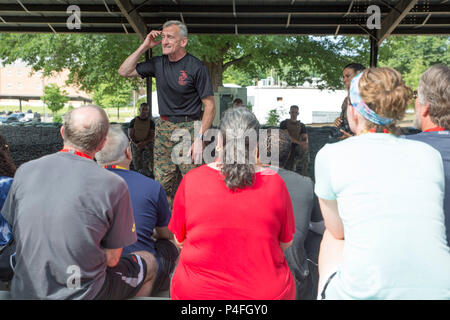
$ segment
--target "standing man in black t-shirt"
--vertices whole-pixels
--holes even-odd
[[[215,114],[214,93],[207,68],[200,60],[186,52],[185,48],[188,42],[186,25],[178,21],[168,21],[162,26],[162,31],[152,30],[138,49],[127,58],[118,70],[119,74],[125,77],[143,77],[151,76],[156,78],[160,118],[156,123],[154,159],[154,169],[155,179],[161,182],[171,202],[178,186],[178,169],[182,175],[202,162],[202,135],[212,124]],[[190,147],[191,157],[181,163],[171,160],[178,156],[178,147],[172,152],[179,141],[172,141],[172,134],[178,129],[187,130],[193,139]],[[138,63],[140,57],[143,53],[160,44],[162,48],[162,56],[154,57],[148,62]],[[194,124],[195,120],[201,120],[200,132],[194,132]],[[202,114],[202,103],[205,109]],[[161,35],[161,40],[155,40]]]

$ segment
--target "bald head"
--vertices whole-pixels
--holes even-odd
[[[63,128],[62,127],[63,132],[64,144],[85,152],[97,152],[104,142],[109,128],[109,120],[104,110],[98,106],[92,105],[88,105],[71,110],[64,115]]]

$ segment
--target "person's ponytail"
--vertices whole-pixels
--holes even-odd
[[[254,114],[244,107],[239,107],[226,110],[221,121],[220,130],[223,138],[222,167],[221,171],[224,177],[224,181],[227,187],[232,190],[242,189],[253,185],[255,173],[256,155],[255,149],[257,145],[258,141],[259,123]]]

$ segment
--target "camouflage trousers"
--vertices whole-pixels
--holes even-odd
[[[288,159],[286,162],[286,169],[289,170],[296,172],[304,176],[309,176],[309,149],[305,152],[302,151],[300,146],[297,144],[292,144],[290,154]]]
[[[194,130],[194,121],[189,122],[173,123],[160,119],[156,120],[154,158],[154,170],[155,180],[159,181],[163,187],[168,198],[173,198],[175,194],[182,177],[190,170],[197,167],[198,165],[193,164],[190,156],[188,152],[193,142]],[[174,135],[173,140],[171,135]]]
[[[153,172],[153,143],[151,142],[146,145],[143,149],[139,150],[138,147],[133,144],[131,144],[131,148],[133,160],[133,164],[134,170],[143,173],[143,171],[150,170],[148,171]]]

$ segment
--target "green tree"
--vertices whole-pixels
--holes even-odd
[[[426,69],[435,64],[441,64],[450,65],[450,38],[446,36],[396,36],[388,38],[380,48],[379,66],[387,66],[392,67],[401,73],[403,78],[407,84],[413,88],[417,87],[421,75]]]
[[[187,50],[202,60],[209,69],[214,89],[223,84],[223,73],[229,69],[241,73],[248,79],[258,79],[267,74],[271,69],[275,70],[282,76],[286,76],[290,82],[301,82],[313,77],[321,77],[323,81],[333,87],[340,82],[340,74],[345,58],[352,54],[343,51],[346,47],[345,38],[331,38],[279,36],[190,35]],[[122,87],[128,81],[134,89],[145,84],[141,79],[128,80],[119,76],[117,70],[126,57],[138,47],[141,41],[134,35],[97,35],[75,34],[0,34],[0,58],[5,65],[20,59],[32,66],[34,70],[42,70],[46,76],[53,71],[70,70],[68,82],[78,85],[84,90],[91,92],[102,83],[109,83],[108,90],[114,91],[116,86]],[[159,55],[161,51],[159,46],[153,49],[155,55]],[[328,61],[334,63],[331,68]]]
[[[280,114],[277,109],[273,109],[271,110],[270,110],[266,119],[266,126],[278,126],[279,124],[281,115]]]
[[[369,59],[369,44],[368,37],[350,37],[276,36],[260,35],[256,36],[236,35],[190,35],[187,50],[205,63],[210,71],[214,89],[222,85],[224,80],[242,85],[250,85],[256,80],[266,77],[271,70],[280,78],[292,85],[319,80],[319,87],[333,89],[342,88],[341,75],[343,66],[350,62],[358,62],[367,66]],[[99,84],[109,84],[103,91],[114,94],[127,83],[133,90],[145,84],[141,79],[126,79],[119,76],[117,70],[126,57],[140,45],[141,41],[136,35],[39,34],[12,34],[2,33],[0,37],[0,59],[5,65],[20,59],[32,66],[34,70],[42,70],[46,76],[53,71],[70,70],[69,82],[80,86],[84,90],[92,92],[99,88]],[[449,64],[449,37],[414,36],[406,37],[393,36],[387,39],[380,48],[379,66],[387,65],[395,68],[401,72],[409,85],[415,85],[421,72],[434,63]],[[160,45],[153,50],[154,55],[161,55]]]
[[[216,36],[199,35],[191,37],[189,51],[199,58],[207,65],[210,72],[214,88],[222,85],[224,72],[227,80],[236,77],[240,85],[250,85],[253,79],[257,80],[267,76],[271,70],[275,71],[280,78],[292,85],[301,84],[306,81],[312,82],[314,78],[320,78],[323,87],[332,88],[341,88],[341,73],[344,65],[355,60],[355,55],[358,59],[369,57],[361,54],[366,48],[368,44],[361,44],[361,39],[351,40],[344,37],[279,36],[269,36],[265,35],[253,36],[220,35]],[[228,69],[233,72],[227,74]]]
[[[130,82],[136,87],[143,84],[143,80],[135,79],[131,81],[119,76],[117,70],[124,59],[138,46],[140,42],[137,36],[113,35],[59,34],[12,34],[2,33],[0,37],[0,58],[6,65],[19,59],[30,65],[34,71],[42,71],[44,76],[48,76],[54,71],[58,72],[66,69],[70,70],[68,83],[77,85],[87,92],[91,92],[101,84],[108,83],[106,90],[113,95],[117,86],[122,87],[125,83]]]
[[[120,87],[117,86],[113,89],[110,88],[108,83],[104,83],[99,85],[95,88],[93,97],[94,103],[104,108],[117,108],[117,120],[120,116],[120,107],[127,105],[131,102],[132,96],[132,88],[130,83],[126,83]]]
[[[55,113],[60,110],[64,107],[65,103],[69,101],[69,96],[68,98],[67,93],[65,90],[61,90],[59,86],[53,83],[46,85],[44,89],[44,95],[42,98],[45,103],[50,110],[52,111],[53,117],[55,117]]]
[[[324,37],[302,36],[294,36],[286,38],[286,45],[283,51],[283,58],[278,66],[275,70],[278,76],[290,85],[301,85],[305,82],[314,83],[320,88],[337,89],[343,88],[342,79],[342,70],[345,65],[351,62],[357,62],[367,65],[369,55],[368,50],[369,42],[363,37]]]

